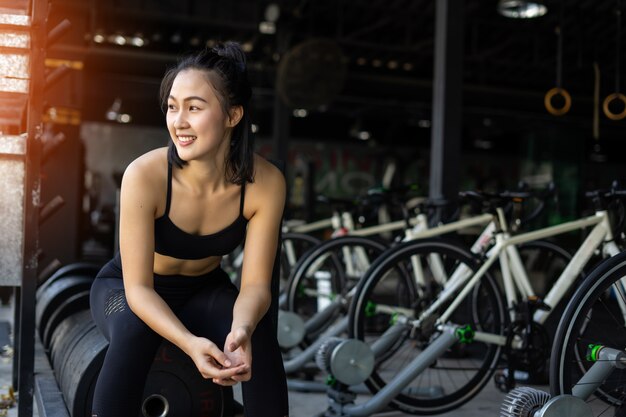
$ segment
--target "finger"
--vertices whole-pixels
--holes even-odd
[[[210,353],[210,357],[212,357],[214,361],[220,365],[220,366],[228,368],[228,367],[232,366],[232,362],[231,361],[226,354],[217,348],[216,348]]]
[[[245,372],[247,373],[237,374],[232,376],[231,379],[237,382],[242,382],[249,381],[251,378],[251,373],[249,372]]]
[[[228,345],[228,350],[231,352],[233,352],[238,349],[241,343],[235,335]]]
[[[213,383],[223,386],[233,386],[237,384],[239,382],[232,379],[225,379],[213,378]]]
[[[245,373],[247,370],[245,365],[231,368],[225,368],[217,370],[211,373],[212,378],[219,379],[231,379],[234,375]]]
[[[229,349],[230,351],[234,351],[240,347],[245,343],[247,339],[247,335],[243,332],[239,331],[237,331],[233,333],[233,341],[232,339],[229,345]]]
[[[241,377],[241,376],[249,373],[249,367],[243,365],[238,367],[226,369],[221,370],[213,374],[213,380],[221,380],[222,383],[229,383],[231,386],[239,381],[235,378],[238,376]]]

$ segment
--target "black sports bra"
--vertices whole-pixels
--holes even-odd
[[[195,235],[187,233],[176,226],[169,217],[169,213],[172,194],[172,166],[168,162],[168,169],[167,198],[165,211],[163,215],[155,220],[155,253],[176,258],[193,260],[206,258],[212,256],[223,256],[233,251],[243,240],[246,233],[248,220],[244,217],[243,213],[245,190],[245,183],[241,186],[240,207],[239,215],[233,223],[218,232],[207,235]]]

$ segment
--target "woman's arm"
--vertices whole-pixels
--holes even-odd
[[[246,192],[246,203],[252,207],[253,213],[249,220],[245,244],[245,252],[240,291],[234,306],[231,332],[227,338],[224,350],[227,355],[239,349],[238,355],[232,355],[234,362],[244,362],[250,365],[251,359],[250,338],[258,323],[268,311],[271,301],[271,284],[272,274],[278,242],[278,235],[285,202],[285,180],[281,172],[267,161],[256,158],[255,183],[250,185]],[[249,373],[243,376],[237,376],[235,380],[245,380],[250,378]]]
[[[212,342],[204,338],[196,337],[184,326],[161,297],[155,292],[153,282],[154,244],[154,222],[159,194],[163,192],[156,176],[146,174],[155,170],[151,161],[140,158],[129,165],[122,180],[120,205],[120,248],[126,297],[130,308],[137,316],[156,332],[179,347],[192,358],[204,378],[226,378],[238,371],[234,369],[220,369],[230,366],[230,362],[224,353]]]

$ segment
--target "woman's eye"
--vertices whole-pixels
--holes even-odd
[[[172,104],[168,104],[167,107],[168,110],[174,110],[175,108],[176,107]]]
[[[199,110],[199,108],[195,106],[190,106],[189,109],[193,111],[198,110]]]

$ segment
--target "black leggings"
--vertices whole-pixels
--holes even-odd
[[[92,416],[100,417],[136,417],[140,414],[142,394],[147,376],[162,338],[133,313],[126,303],[120,269],[114,260],[103,267],[92,285],[90,300],[92,315],[97,326],[110,343],[95,387]],[[197,277],[154,275],[154,288],[188,329],[196,335],[208,338],[222,349],[231,325],[233,307],[238,291],[224,271],[218,268],[206,275]],[[270,314],[266,315],[259,323],[252,337],[253,358],[251,380],[242,384],[245,417],[279,417],[288,415],[287,386],[282,360]]]

